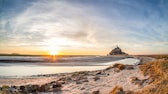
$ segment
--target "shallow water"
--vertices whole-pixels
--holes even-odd
[[[11,59],[8,55],[7,57],[0,57],[0,77],[21,77],[34,75],[51,74],[60,73],[64,73],[80,71],[88,71],[99,70],[104,69],[111,65],[116,63],[129,64],[136,64],[137,60],[138,59],[129,58],[123,59],[126,57],[115,57],[97,56],[92,56],[78,57],[80,56],[74,57],[63,57],[60,59],[56,61],[49,61],[45,59],[42,57],[21,57],[23,56],[15,57],[11,56]]]
[[[87,71],[98,70],[106,68],[108,66],[19,66],[15,65],[17,66],[0,66],[0,76],[7,77],[17,77],[28,76],[35,75],[48,74],[63,73],[73,72],[80,71]]]

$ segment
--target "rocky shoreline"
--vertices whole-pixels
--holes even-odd
[[[53,92],[57,94],[67,94],[67,92],[71,91],[72,94],[75,94],[76,90],[73,91],[73,89],[68,91],[67,89],[69,89],[76,86],[77,91],[81,91],[84,93],[78,93],[81,94],[102,94],[99,92],[105,92],[100,90],[102,89],[95,89],[100,86],[98,86],[94,89],[92,91],[88,91],[88,89],[87,85],[96,85],[96,83],[98,83],[102,80],[103,80],[103,84],[107,84],[108,82],[105,81],[104,82],[104,78],[111,78],[110,76],[116,76],[114,74],[116,74],[117,74],[124,71],[128,71],[132,70],[132,71],[137,69],[137,66],[129,65],[116,64],[112,67],[110,67],[104,70],[92,71],[93,72],[88,71],[78,72],[64,74],[54,75],[54,78],[50,81],[44,84],[30,84],[17,86],[15,85],[7,86],[9,85],[4,85],[0,87],[0,92],[4,94],[10,94],[8,93],[15,94],[20,94],[37,93],[49,93]],[[52,76],[47,75],[43,75],[43,77],[53,77],[53,74]],[[38,80],[38,79],[39,78],[35,79]],[[113,75],[111,74],[112,73],[113,73]],[[94,87],[89,87],[92,88]],[[112,88],[111,86],[110,88]],[[40,76],[39,77],[40,79]]]

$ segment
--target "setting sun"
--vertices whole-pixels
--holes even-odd
[[[56,51],[50,51],[50,55],[58,55],[58,52]]]

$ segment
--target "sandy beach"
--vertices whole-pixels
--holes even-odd
[[[34,85],[42,86],[43,85],[50,84],[52,87],[52,83],[56,83],[54,82],[61,84],[61,88],[54,93],[58,94],[76,94],[78,91],[78,94],[91,94],[94,92],[100,92],[97,94],[109,94],[110,91],[116,86],[120,86],[124,88],[124,90],[132,90],[137,91],[143,88],[146,85],[139,85],[132,83],[132,78],[138,77],[136,78],[141,79],[147,79],[148,77],[149,76],[144,76],[141,72],[138,66],[139,65],[127,65],[124,69],[120,69],[116,67],[111,67],[101,70],[91,71],[87,71],[68,73],[53,74],[47,75],[39,75],[31,77],[25,78],[0,78],[0,86],[6,85],[9,86],[17,86],[19,89],[19,86]],[[44,93],[49,93],[54,91],[48,90]],[[144,62],[146,60],[150,58],[147,58],[143,59]]]

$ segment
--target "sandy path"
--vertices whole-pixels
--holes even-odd
[[[103,74],[97,75],[95,75],[100,78],[100,79],[96,81],[95,82],[93,78],[96,76],[88,76],[87,77],[89,81],[90,82],[84,82],[81,84],[76,84],[76,82],[72,82],[69,84],[65,84],[63,88],[62,87],[63,94],[76,94],[77,91],[78,93],[79,94],[90,94],[91,92],[99,90],[100,92],[100,94],[107,94],[117,85],[121,86],[125,89],[123,90],[138,90],[142,88],[138,86],[132,83],[131,84],[131,79],[129,78],[134,77],[138,77],[140,79],[144,79],[148,77],[144,77],[141,73],[138,67],[136,65],[135,69],[131,70],[123,70],[119,72],[115,72],[116,69],[111,69],[107,71],[106,70]]]

